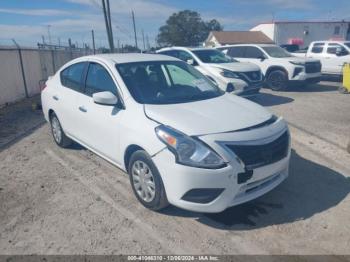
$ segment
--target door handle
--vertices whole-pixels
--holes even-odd
[[[85,113],[86,112],[87,112],[86,108],[82,106],[80,106],[79,109],[80,111]]]
[[[55,95],[51,97],[53,98],[53,99],[57,101],[59,100],[58,96]]]

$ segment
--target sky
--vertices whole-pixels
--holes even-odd
[[[159,27],[163,25],[171,14],[186,9],[193,10],[199,12],[204,20],[216,19],[224,26],[224,30],[247,30],[260,23],[275,20],[289,21],[294,20],[350,20],[350,0],[339,0],[335,1],[327,0],[171,0],[110,0],[114,40],[116,47],[119,39],[120,46],[124,44],[134,44],[134,39],[131,15],[131,10],[135,12],[137,35],[139,47],[143,48],[142,30],[146,39],[149,39],[150,45],[154,46]],[[102,9],[100,0],[0,0],[0,45],[11,45],[14,38],[19,45],[26,46],[36,46],[37,42],[42,42],[42,36],[48,44],[50,34],[52,43],[66,45],[69,38],[80,47],[85,43],[91,46],[91,29],[95,31],[96,43],[97,47],[107,46],[107,39]]]

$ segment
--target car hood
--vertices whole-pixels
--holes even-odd
[[[288,61],[299,62],[318,62],[321,60],[315,59],[302,57],[298,57],[294,56],[292,57],[288,57],[288,59],[287,57]],[[304,53],[303,55],[305,55]]]
[[[224,69],[229,70],[235,72],[243,72],[260,71],[260,68],[256,65],[252,63],[242,62],[234,62],[232,63],[225,63],[219,64],[209,63],[205,65],[208,67],[210,67],[218,69]]]
[[[230,94],[225,94],[216,98],[193,102],[167,105],[145,105],[145,113],[149,118],[162,124],[170,126],[188,135],[202,135],[219,133],[233,131],[253,126],[266,121],[272,117],[271,113],[259,105],[243,98]]]

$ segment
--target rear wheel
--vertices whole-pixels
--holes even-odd
[[[130,178],[130,182],[135,195],[141,204],[150,209],[155,210],[159,210],[164,208],[168,206],[169,204],[167,200],[165,191],[161,177],[157,169],[149,155],[143,150],[136,151],[131,157],[129,164],[128,171]]]
[[[58,145],[61,147],[65,148],[72,144],[72,140],[66,136],[63,130],[56,114],[55,113],[51,113],[50,118],[51,129],[53,137],[57,145]]]
[[[280,91],[286,89],[288,80],[288,76],[287,75],[284,71],[280,70],[275,70],[271,72],[270,72],[267,77],[266,80],[268,87],[275,91]]]

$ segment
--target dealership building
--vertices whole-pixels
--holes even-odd
[[[287,44],[296,44],[302,47],[307,47],[312,41],[327,40],[350,40],[350,22],[344,21],[277,21],[259,24],[249,31],[258,31],[262,32],[271,39],[278,45]]]

